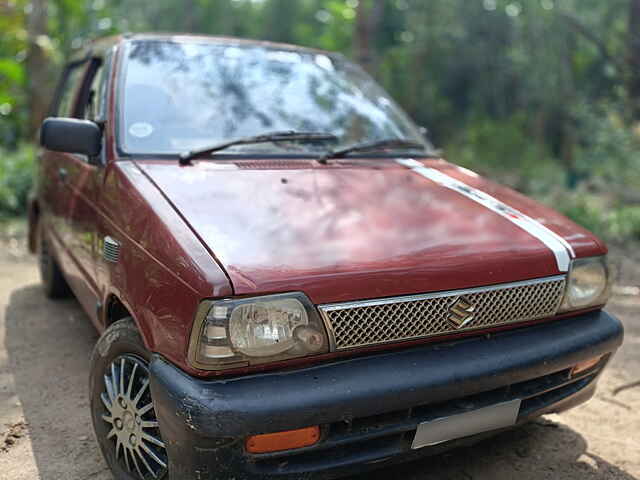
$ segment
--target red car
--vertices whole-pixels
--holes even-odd
[[[101,334],[91,361],[91,410],[97,441],[116,479],[225,479],[334,477],[430,455],[525,422],[544,413],[566,410],[591,398],[602,370],[623,339],[621,323],[603,311],[610,285],[605,246],[597,237],[550,209],[440,158],[421,131],[368,75],[340,55],[306,48],[226,38],[148,34],[110,38],[93,43],[66,68],[48,119],[41,126],[42,151],[36,192],[30,206],[30,245],[38,252],[44,290],[51,298],[73,293]]]

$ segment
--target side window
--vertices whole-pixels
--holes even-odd
[[[68,66],[64,74],[64,78],[55,114],[56,116],[65,117],[73,117],[75,102],[83,75],[86,67],[86,63],[82,63]]]

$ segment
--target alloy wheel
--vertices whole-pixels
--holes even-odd
[[[162,478],[167,470],[167,455],[165,445],[161,437],[149,387],[149,371],[145,361],[133,355],[122,355],[112,361],[104,376],[105,389],[101,394],[101,399],[106,411],[101,418],[111,426],[107,439],[112,439],[115,446],[115,457],[122,467],[141,480]]]

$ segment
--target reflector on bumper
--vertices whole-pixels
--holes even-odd
[[[250,436],[246,439],[245,446],[248,453],[264,453],[294,449],[310,446],[316,443],[320,438],[320,429],[318,425],[306,428],[273,433]]]

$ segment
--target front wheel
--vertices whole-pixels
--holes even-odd
[[[128,318],[119,321],[107,328],[97,343],[93,353],[90,379],[91,411],[94,430],[103,455],[116,480],[136,480],[159,479],[166,477],[168,461],[165,445],[162,439],[149,386],[149,354],[132,319]]]

